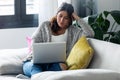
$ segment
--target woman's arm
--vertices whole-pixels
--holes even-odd
[[[87,36],[88,37],[94,37],[94,32],[90,25],[88,24],[75,13],[72,14],[73,19],[77,21],[78,25],[80,25],[81,29],[82,27],[83,33],[83,34]]]
[[[42,42],[42,30],[41,32],[42,25],[38,26],[34,33],[32,35],[32,43],[37,43]]]

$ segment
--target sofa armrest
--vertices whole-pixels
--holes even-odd
[[[57,72],[53,71],[48,71],[39,73],[32,76],[31,80],[120,80],[120,73],[115,72],[110,70],[98,69],[82,69],[80,70],[76,70],[62,71],[55,71]]]

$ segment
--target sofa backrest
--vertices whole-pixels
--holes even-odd
[[[120,72],[120,45],[118,44],[113,43],[100,40],[89,38],[88,40],[89,44],[93,47],[94,51],[94,55],[92,60],[88,68],[97,68],[104,69],[108,69]]]

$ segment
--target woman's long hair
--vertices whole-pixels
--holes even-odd
[[[56,16],[55,16],[50,20],[51,24],[51,28],[52,32],[57,33],[60,29],[59,25],[58,25]]]

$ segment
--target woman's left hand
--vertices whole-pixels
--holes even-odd
[[[72,14],[73,20],[79,20],[80,18],[74,11]]]

